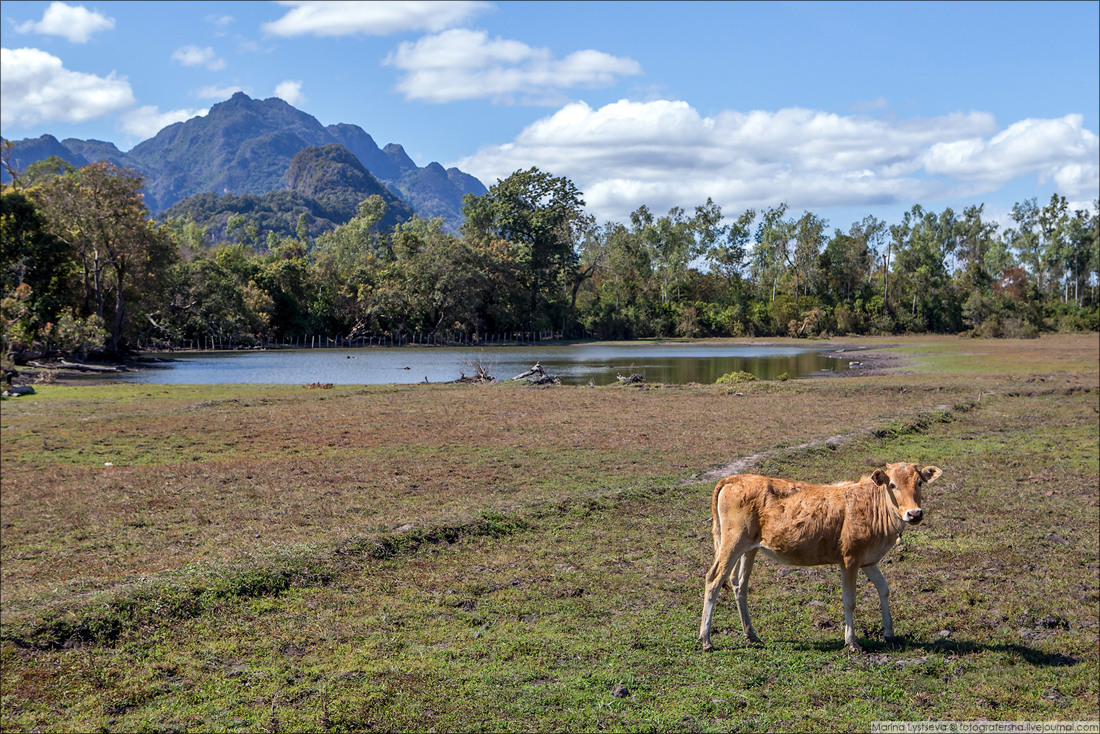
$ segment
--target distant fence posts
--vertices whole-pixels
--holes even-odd
[[[564,331],[548,330],[532,331],[505,331],[492,333],[441,331],[359,336],[350,339],[342,336],[302,335],[278,338],[262,337],[249,343],[239,343],[234,336],[220,338],[209,334],[193,339],[170,340],[147,337],[143,340],[139,338],[135,345],[139,350],[154,351],[225,351],[267,349],[309,349],[420,346],[492,346],[525,345],[544,342],[561,341],[567,338]],[[588,334],[583,331],[579,338],[587,338]]]

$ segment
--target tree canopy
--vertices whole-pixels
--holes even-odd
[[[872,216],[839,228],[813,212],[794,213],[784,204],[728,216],[710,199],[690,211],[676,207],[661,215],[642,205],[624,222],[596,223],[572,181],[534,168],[515,172],[480,196],[466,195],[462,233],[448,232],[443,219],[395,221],[389,196],[363,193],[351,218],[318,230],[309,211],[301,208],[276,229],[230,206],[216,228],[184,211],[156,225],[143,202],[141,174],[103,162],[75,169],[62,161],[44,161],[21,173],[4,189],[0,211],[0,272],[5,354],[16,356],[62,348],[123,354],[138,344],[249,343],[314,335],[353,337],[454,332],[477,335],[543,330],[574,338],[616,338],[929,332],[1031,337],[1042,331],[1098,328],[1098,206],[1074,212],[1057,194],[1043,207],[1033,199],[1016,204],[1007,228],[987,219],[982,205],[936,212],[915,203],[892,227]],[[297,177],[363,175],[321,148],[302,159]]]

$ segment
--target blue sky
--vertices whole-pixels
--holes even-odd
[[[575,181],[598,219],[623,219],[641,203],[660,214],[677,205],[690,211],[711,196],[729,216],[786,202],[794,213],[811,209],[842,230],[868,213],[893,222],[915,202],[937,211],[985,202],[987,214],[1002,220],[1014,202],[1035,196],[1043,203],[1056,191],[1084,209],[1100,194],[1100,3],[718,3],[613,3],[27,2],[5,0],[0,8],[3,55],[0,124],[4,138],[54,136],[109,140],[125,151],[169,123],[201,114],[239,89],[256,98],[278,96],[327,123],[359,124],[381,145],[400,142],[418,164],[456,165],[488,184],[531,165]]]

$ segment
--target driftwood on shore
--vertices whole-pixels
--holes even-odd
[[[521,374],[512,378],[513,381],[522,382],[539,385],[546,384],[551,384],[560,385],[560,379],[553,377],[547,373],[540,363],[536,362],[534,366]]]
[[[632,384],[644,382],[645,379],[643,374],[638,373],[634,373],[624,377],[621,373],[617,373],[617,380],[622,384]]]
[[[37,362],[28,362],[32,366],[41,369],[47,369],[51,370],[62,369],[74,369],[83,372],[90,372],[113,373],[123,371],[114,366],[108,366],[90,365],[78,363],[72,363],[63,359],[54,364],[45,364]]]

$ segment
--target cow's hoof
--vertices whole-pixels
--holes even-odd
[[[709,652],[713,650],[717,649],[716,646],[709,642],[704,642],[702,648],[703,652]]]
[[[750,635],[746,637],[750,643],[754,645],[758,645],[763,646],[765,642],[755,635]]]
[[[896,636],[886,636],[884,639],[887,644],[893,646],[898,644],[900,642]]]

